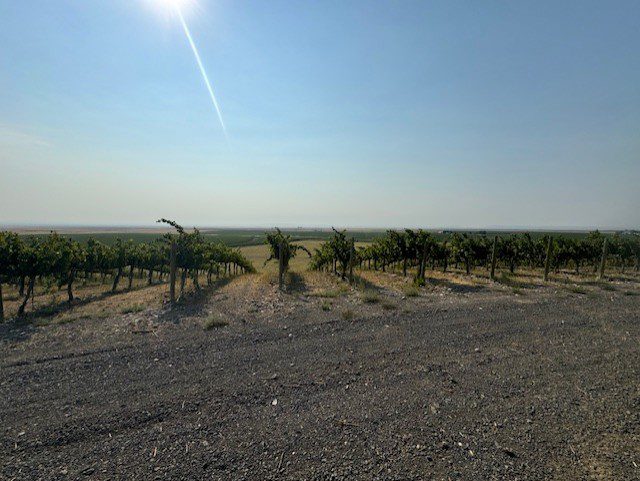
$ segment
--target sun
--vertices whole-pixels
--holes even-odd
[[[156,2],[160,4],[166,8],[181,8],[185,6],[185,4],[189,3],[189,0],[155,0]]]
[[[165,15],[172,15],[179,11],[183,13],[187,12],[194,4],[196,0],[145,0],[148,5],[152,8],[158,12]]]

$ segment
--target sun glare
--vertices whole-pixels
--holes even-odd
[[[181,8],[181,9],[189,3],[189,0],[155,0],[155,2],[166,8]]]
[[[194,4],[196,0],[145,0],[148,5],[153,9],[165,16],[174,16],[178,12],[185,14],[189,11]]]
[[[210,80],[197,47],[186,20],[187,14],[192,7],[196,5],[196,0],[146,0],[148,4],[152,5],[156,11],[161,13],[165,16],[166,20],[177,20],[181,27],[194,56],[198,68],[200,72],[207,91],[223,131],[225,138],[228,144],[228,138],[225,124],[223,119],[221,110],[216,97]]]

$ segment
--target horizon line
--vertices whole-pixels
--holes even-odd
[[[404,226],[376,226],[332,225],[294,225],[290,224],[232,225],[195,225],[188,223],[179,223],[187,229],[196,228],[200,230],[271,230],[278,228],[285,230],[314,231],[325,231],[334,228],[341,230],[370,231],[402,230],[407,229],[420,229],[428,231],[463,231],[476,232],[489,231],[493,232],[510,231],[576,232],[587,232],[596,230],[605,232],[614,231],[639,231],[640,227],[618,226],[525,226],[521,225],[505,226],[501,225],[479,226],[420,226],[416,225]],[[171,227],[154,224],[101,224],[67,223],[0,223],[0,230],[51,231],[55,231],[61,229],[111,231],[122,229],[129,231],[133,230],[170,231]]]

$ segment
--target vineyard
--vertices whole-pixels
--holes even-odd
[[[312,259],[312,269],[324,271],[331,271],[344,279],[352,275],[354,267],[385,271],[400,268],[405,277],[410,269],[414,269],[417,283],[424,282],[426,268],[447,270],[451,265],[457,268],[463,266],[468,275],[474,267],[485,268],[494,277],[496,268],[508,269],[511,274],[519,268],[542,268],[546,271],[572,268],[580,275],[581,269],[590,268],[595,272],[608,266],[619,268],[623,272],[629,268],[640,269],[640,237],[633,235],[606,236],[597,231],[592,232],[583,238],[547,235],[534,239],[529,233],[515,234],[504,237],[455,233],[443,240],[438,240],[429,232],[408,229],[402,232],[388,231],[386,236],[378,238],[368,245],[356,248],[354,238],[349,239],[344,231],[334,231],[333,238],[316,250]]]
[[[494,280],[496,270],[509,271],[543,269],[545,281],[551,273],[571,269],[576,275],[592,273],[602,277],[607,269],[638,270],[640,266],[640,237],[634,234],[605,235],[595,230],[585,236],[544,234],[536,236],[526,233],[495,236],[473,233],[436,234],[422,230],[389,231],[375,234],[369,242],[357,242],[362,233],[350,236],[344,231],[335,230],[324,235],[324,241],[312,252],[299,242],[299,238],[278,229],[262,236],[270,254],[263,264],[273,261],[277,262],[279,276],[278,283],[281,289],[292,258],[301,254],[310,258],[309,269],[321,272],[330,272],[345,280],[353,281],[354,270],[399,271],[405,277],[411,276],[418,287],[424,285],[427,269],[444,271],[455,269],[469,274],[475,269],[482,269]],[[145,279],[147,285],[170,282],[171,302],[183,295],[187,279],[198,291],[203,277],[210,286],[214,279],[239,274],[255,272],[254,266],[238,248],[232,248],[221,242],[212,242],[196,228],[189,232],[174,221],[160,219],[176,231],[145,242],[116,238],[108,243],[91,238],[81,241],[57,234],[25,236],[10,232],[0,232],[0,293],[3,284],[15,287],[21,300],[16,315],[22,316],[37,289],[65,289],[68,303],[74,302],[74,287],[77,283],[98,282],[114,294],[122,287],[131,290],[134,278]],[[0,318],[4,318],[4,309],[0,295]]]
[[[54,233],[47,236],[32,236],[27,238],[11,232],[0,232],[0,319],[5,318],[2,300],[2,283],[17,286],[18,294],[22,299],[17,316],[23,315],[29,301],[35,294],[36,286],[66,288],[69,303],[74,302],[74,284],[80,281],[92,281],[98,278],[103,285],[109,279],[109,290],[115,293],[124,280],[127,290],[132,288],[134,276],[144,276],[148,285],[167,281],[172,272],[172,256],[174,260],[174,271],[179,271],[180,293],[184,291],[186,280],[191,279],[196,289],[200,289],[199,278],[205,274],[208,284],[215,278],[254,271],[253,265],[238,251],[220,243],[207,242],[197,229],[188,232],[174,222],[160,219],[175,228],[176,234],[167,233],[161,238],[149,243],[136,243],[119,239],[109,245],[90,238],[85,244]]]

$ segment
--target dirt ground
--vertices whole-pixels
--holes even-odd
[[[486,277],[431,274],[427,287],[416,289],[398,274],[361,272],[354,288],[324,273],[291,273],[286,294],[278,292],[272,271],[221,281],[170,310],[166,303],[166,284],[101,297],[47,317],[0,325],[0,480],[92,479],[345,480],[627,480],[640,479],[640,284],[627,277],[609,283],[585,282],[577,286],[568,276],[544,287],[533,273],[491,282]]]

